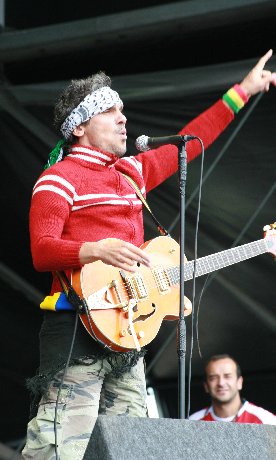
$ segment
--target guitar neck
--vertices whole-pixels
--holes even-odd
[[[269,251],[265,240],[261,239],[256,241],[233,248],[200,258],[195,261],[190,261],[185,263],[184,272],[184,282],[192,279],[194,275],[194,269],[195,271],[195,276],[198,277],[220,269],[254,257]],[[168,270],[169,277],[173,284],[178,284],[179,282],[180,266],[174,267]]]

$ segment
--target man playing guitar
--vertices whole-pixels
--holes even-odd
[[[176,146],[166,145],[135,156],[125,156],[127,133],[123,104],[117,92],[111,89],[111,80],[105,73],[99,72],[86,79],[72,81],[62,94],[55,108],[55,124],[61,131],[63,139],[51,153],[47,168],[38,179],[34,187],[30,213],[30,233],[33,262],[36,270],[53,272],[53,281],[50,294],[41,306],[44,310],[44,319],[40,333],[40,361],[39,374],[31,381],[31,386],[39,401],[29,423],[26,446],[23,451],[23,458],[54,458],[82,459],[98,414],[147,417],[145,377],[143,358],[145,351],[143,344],[143,335],[134,329],[135,303],[128,303],[116,289],[116,283],[109,282],[108,303],[117,296],[117,301],[128,320],[128,327],[120,329],[121,338],[132,335],[137,339],[132,345],[123,345],[124,351],[113,351],[111,341],[104,343],[103,334],[93,340],[81,323],[77,328],[80,312],[76,306],[75,315],[66,296],[66,280],[86,266],[97,261],[120,270],[120,277],[134,275],[140,266],[150,269],[155,257],[141,246],[144,242],[142,204],[125,175],[133,179],[144,196],[178,170],[178,151]],[[263,68],[273,53],[270,49],[258,62],[241,83],[228,90],[221,99],[180,130],[179,134],[195,135],[201,138],[206,149],[224,131],[251,96],[263,91],[268,91],[270,84],[276,85],[276,75]],[[190,141],[187,147],[188,163],[202,152],[197,141]],[[134,282],[141,298],[145,295],[140,278],[136,277]],[[95,295],[89,291],[87,303],[96,306]],[[161,280],[160,289],[166,289],[166,284],[156,271],[155,278]],[[191,302],[186,298],[185,307],[188,313],[191,309]],[[98,294],[99,305],[104,303]],[[73,336],[75,344],[70,352]],[[70,364],[66,365],[69,352]],[[134,289],[128,283],[125,288]],[[108,314],[108,310],[103,310],[103,315]]]

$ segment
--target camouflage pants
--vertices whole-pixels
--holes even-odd
[[[82,459],[98,415],[99,414],[139,417],[147,417],[146,398],[146,389],[143,358],[141,358],[136,365],[120,377],[115,378],[112,374],[110,364],[104,358],[91,365],[87,360],[85,365],[79,365],[68,368],[59,398],[56,422],[58,453],[60,460],[77,460]],[[55,434],[54,425],[57,395],[59,390],[62,374],[58,374],[51,385],[47,397],[43,397],[40,402],[37,416],[28,423],[27,441],[22,453],[24,459],[51,460],[56,460],[55,447]]]

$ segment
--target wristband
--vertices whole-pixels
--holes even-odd
[[[243,103],[247,103],[249,99],[250,96],[248,96],[239,84],[235,84],[234,87],[233,87],[242,99],[245,102]]]
[[[236,113],[238,113],[243,106],[244,108],[245,102],[239,93],[235,88],[236,87],[232,87],[224,94],[222,98],[232,110]]]

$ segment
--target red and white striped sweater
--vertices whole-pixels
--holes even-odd
[[[144,241],[142,206],[133,189],[122,173],[130,175],[145,195],[178,170],[178,150],[176,146],[168,145],[135,156],[119,158],[112,154],[80,145],[74,145],[68,157],[43,172],[34,187],[30,211],[30,228],[31,250],[35,268],[39,271],[65,270],[69,274],[71,268],[80,268],[79,253],[81,245],[87,241],[96,241],[106,238],[118,238],[140,246]],[[233,119],[233,112],[220,100],[183,128],[179,133],[195,135],[201,138],[206,149],[228,125]],[[189,162],[201,153],[201,145],[196,140],[187,143],[187,157]],[[54,278],[51,293],[60,291],[59,281]]]

